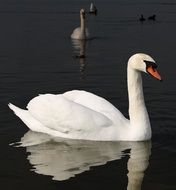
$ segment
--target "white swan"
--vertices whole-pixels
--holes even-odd
[[[107,141],[115,141],[119,140],[132,141],[143,141],[151,138],[151,128],[149,119],[145,104],[143,95],[141,71],[148,73],[159,80],[162,80],[159,74],[156,70],[157,65],[156,65],[154,60],[148,55],[140,53],[134,55],[129,59],[127,68],[128,74],[128,84],[129,106],[129,114],[130,120],[126,119],[119,110],[106,100],[89,92],[76,90],[66,92],[66,93],[57,95],[51,94],[40,95],[34,98],[28,103],[27,108],[28,110],[21,109],[11,104],[8,105],[22,121],[33,131],[45,133],[53,136],[57,136],[65,138],[90,140]]]
[[[85,25],[85,11],[86,10],[82,9],[80,11],[80,27],[77,28],[73,30],[73,34],[72,32],[71,37],[73,39],[81,40],[84,40],[89,38],[89,32]]]

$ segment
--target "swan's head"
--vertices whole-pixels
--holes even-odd
[[[81,9],[80,11],[80,15],[84,20],[85,18],[85,13],[86,13],[84,9]]]
[[[144,72],[149,74],[155,78],[161,81],[162,80],[160,75],[156,69],[157,67],[157,65],[152,57],[146,54],[141,53],[137,53],[130,57],[128,64],[130,67],[136,70]]]

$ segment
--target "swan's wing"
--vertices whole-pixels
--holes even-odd
[[[74,29],[71,35],[71,38],[74,39],[80,39],[81,35],[80,37],[81,33],[81,29],[82,28],[78,27]],[[90,36],[90,34],[88,28],[85,29],[86,38],[89,38]]]
[[[116,125],[122,125],[124,121],[125,123],[127,120],[119,110],[108,101],[105,99],[92,93],[80,90],[71,90],[73,91],[69,91],[63,94],[66,98],[70,99],[70,100],[85,106],[98,112],[101,113],[107,117],[115,123],[116,121]],[[118,122],[120,123],[117,123]]]
[[[80,37],[80,31],[81,31],[80,27],[78,27],[74,29],[71,35],[71,38],[75,39],[79,39]]]
[[[103,127],[107,127],[111,125],[113,123],[112,122],[109,118],[104,115],[85,106],[75,102],[67,98],[62,95],[58,95],[46,94],[45,95],[41,95],[37,97],[36,97],[30,101],[27,107],[31,115],[40,122],[47,127],[63,133],[67,133],[79,131],[80,132],[85,132],[87,133],[93,131],[98,130]]]

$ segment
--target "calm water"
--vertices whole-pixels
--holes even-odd
[[[88,10],[91,1],[85,0],[1,0],[0,5],[0,21],[1,25],[0,34],[0,126],[0,186],[6,189],[42,189],[51,190],[60,189],[64,190],[83,189],[140,190],[156,189],[163,190],[176,190],[175,174],[176,164],[175,134],[176,130],[176,91],[175,84],[176,60],[175,56],[176,44],[176,5],[175,0],[98,0],[94,1],[99,11],[97,16],[89,15],[87,19],[87,25],[93,39],[84,43],[76,43],[71,41],[69,37],[73,29],[79,25],[79,11],[83,6]],[[128,117],[128,107],[126,83],[126,63],[129,57],[135,52],[144,52],[150,54],[157,62],[164,81],[161,83],[143,74],[145,98],[152,125],[153,136],[151,141],[138,143],[122,142],[112,142],[64,141],[60,139],[52,139],[46,135],[29,132],[26,126],[8,109],[7,104],[11,102],[24,109],[30,99],[41,93],[61,93],[73,89],[84,89],[102,96],[114,104],[124,115]],[[158,15],[155,22],[147,21],[142,24],[137,21],[141,14],[147,17],[154,14]],[[76,59],[75,56],[79,54],[84,51],[87,59]],[[22,147],[9,146],[9,143],[22,142]]]

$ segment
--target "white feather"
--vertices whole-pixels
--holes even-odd
[[[11,104],[8,105],[22,121],[33,131],[46,133],[53,136],[57,136],[66,138],[91,140],[108,141],[122,140],[131,141],[143,141],[151,138],[151,128],[148,114],[145,105],[142,86],[141,71],[146,72],[146,66],[143,60],[147,60],[149,61],[153,60],[150,56],[143,54],[135,54],[128,60],[128,83],[129,105],[129,112],[130,120],[126,119],[118,109],[116,108],[109,102],[103,98],[86,91],[73,90],[65,93],[56,95],[50,94],[40,95],[32,99],[27,106],[28,111],[21,109]]]
[[[89,37],[90,37],[88,28],[86,28],[85,23],[85,11],[86,10],[82,9],[80,11],[80,27],[76,27],[78,28],[74,29],[72,35],[71,33],[71,37],[72,39],[81,40],[89,39]]]

